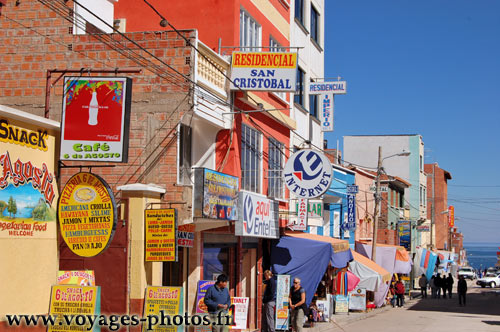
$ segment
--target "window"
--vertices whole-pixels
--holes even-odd
[[[261,27],[248,13],[241,9],[240,14],[240,51],[255,51],[253,47],[257,47],[261,46]]]
[[[318,103],[319,95],[310,94],[309,97],[309,111],[310,115],[316,118],[318,118]]]
[[[285,52],[285,49],[281,47],[281,45],[272,37],[270,37],[269,46],[269,51],[272,52]],[[284,92],[273,92],[282,99],[285,100],[286,98],[286,93]]]
[[[269,138],[269,147],[268,154],[269,152],[268,181],[268,196],[275,198],[284,198],[284,186],[282,176],[282,170],[284,166],[284,159],[283,157],[284,145],[273,138]]]
[[[310,26],[311,31],[311,37],[319,46],[319,15],[316,9],[312,6],[311,7],[311,23],[310,21],[311,27]]]
[[[303,26],[304,24],[304,0],[295,0],[295,17]]]
[[[427,203],[426,205],[427,201],[426,203],[427,199],[426,200],[427,196],[426,189],[424,186],[423,191],[423,206],[426,207]]]
[[[241,185],[241,189],[253,192],[260,192],[261,146],[261,136],[259,132],[245,125],[242,125],[242,145],[241,166],[242,170]]]
[[[423,196],[423,189],[421,185],[420,188],[420,204],[422,207],[423,203],[423,199],[424,201]]]
[[[422,173],[424,169],[423,164],[423,156],[420,156],[420,170]]]
[[[299,67],[297,67],[296,86],[296,92],[294,98],[294,102],[304,107],[304,93],[305,95],[304,78],[305,74],[303,70]]]
[[[192,146],[192,128],[184,124],[180,124],[179,129],[179,156],[178,160],[179,184],[191,184],[191,174],[192,160],[191,156]]]

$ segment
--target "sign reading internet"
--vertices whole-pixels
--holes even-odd
[[[294,92],[296,89],[296,79],[297,53],[249,52],[233,52],[232,57],[231,86],[231,90],[240,90],[283,91]]]

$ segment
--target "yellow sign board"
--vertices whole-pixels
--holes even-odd
[[[161,325],[161,321],[158,322],[159,324],[152,326],[146,326],[150,322],[143,324],[143,331],[172,332],[180,332],[184,331],[185,322],[181,316],[183,316],[183,287],[162,287],[148,286],[146,289],[143,317],[154,316],[161,318],[162,316],[164,325]]]
[[[79,256],[86,257],[92,257],[97,255],[106,249],[110,244],[116,228],[116,221],[117,213],[113,193],[105,181],[97,175],[91,173],[81,172],[71,177],[62,190],[59,198],[57,214],[62,237],[72,252]]]
[[[176,209],[147,209],[145,212],[145,225],[146,231],[145,260],[147,261],[177,261],[176,220]]]

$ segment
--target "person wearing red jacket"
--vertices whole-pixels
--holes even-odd
[[[397,302],[397,306],[402,308],[404,301],[405,287],[401,280],[398,280],[395,286],[395,290]]]

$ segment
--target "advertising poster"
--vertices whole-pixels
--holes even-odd
[[[197,292],[196,307],[196,313],[204,313],[208,314],[207,307],[204,302],[204,297],[207,291],[211,286],[215,284],[215,281],[211,280],[201,280],[199,281],[198,282]]]
[[[145,209],[145,261],[177,261],[176,220],[176,209]]]
[[[230,90],[237,90],[285,91],[291,92],[295,92],[296,88],[297,53],[273,52],[233,52],[231,66],[231,81]]]
[[[63,108],[61,127],[61,139],[60,160],[119,162],[127,162],[132,84],[132,80],[124,77],[65,77],[64,87]]]
[[[96,286],[83,286],[61,285],[52,286],[49,313],[51,315],[58,315],[58,321],[61,322],[47,328],[47,332],[64,332],[69,330],[84,331],[91,331],[96,332],[100,331],[99,325],[95,324],[93,329],[89,326],[73,326],[69,327],[65,325],[63,315],[100,315],[100,287]]]
[[[69,285],[90,286],[95,286],[95,276],[93,270],[86,270],[84,271],[58,271],[57,280],[57,285]]]
[[[277,285],[276,306],[275,329],[280,330],[288,330],[289,312],[289,306],[288,299],[289,295],[291,278],[290,275],[277,275]]]
[[[279,239],[278,208],[278,202],[261,195],[245,192],[240,192],[239,197],[239,219],[235,225],[235,235],[249,237]]]
[[[18,239],[29,238],[56,238],[56,209],[58,190],[54,170],[55,137],[45,129],[19,121],[0,117],[0,238]]]
[[[85,172],[81,172],[72,176],[68,181],[62,190],[59,198],[57,215],[62,237],[71,251],[77,255],[83,257],[92,257],[97,255],[106,249],[111,242],[116,228],[117,212],[113,193],[106,182],[101,178],[94,174]]]
[[[176,315],[183,315],[183,287],[160,287],[148,286],[146,289],[144,305],[143,318],[152,315],[160,317],[160,311],[164,311],[164,315],[168,315],[172,318]],[[151,330],[147,330],[148,327],[145,323],[142,328],[143,331],[172,332],[184,332],[184,325],[175,326],[175,324],[162,326],[160,325],[155,325]]]
[[[343,314],[343,313],[347,314],[349,311],[349,298],[348,296],[340,295],[336,295],[335,298],[335,314]]]
[[[249,308],[249,297],[231,297],[231,304],[234,305],[233,315],[234,321],[234,325],[231,326],[231,329],[239,329],[243,330],[247,329],[248,316]]]
[[[239,183],[238,178],[230,175],[203,168],[195,169],[195,182],[193,206],[193,217],[223,220],[238,220],[237,206]]]
[[[349,292],[349,309],[354,310],[358,310],[362,311],[366,310],[366,289],[364,288],[355,288],[353,291]]]
[[[405,247],[409,252],[411,249],[411,222],[408,220],[400,220],[397,227],[398,229],[399,245]]]
[[[177,229],[177,243],[178,247],[188,247],[193,248],[194,244],[195,224],[185,224],[183,225],[179,225]]]

